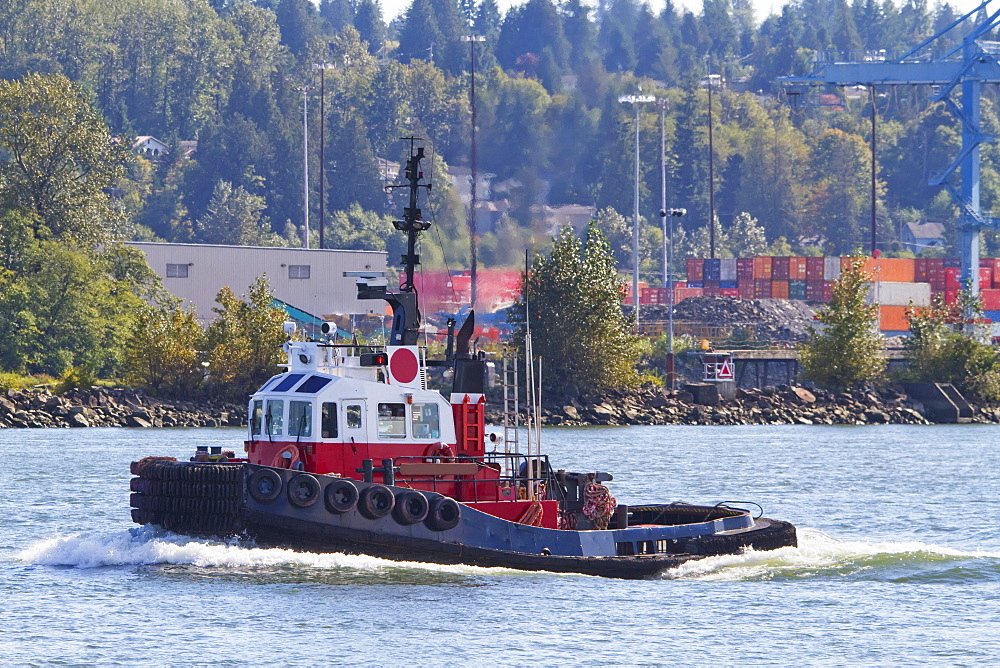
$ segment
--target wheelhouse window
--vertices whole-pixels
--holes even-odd
[[[288,417],[289,423],[288,433],[290,436],[311,437],[312,409],[312,402],[304,401],[293,401],[289,401],[289,415]]]
[[[378,403],[379,436],[393,438],[402,438],[406,436],[406,413],[405,404],[401,403]]]
[[[296,393],[314,394],[331,382],[331,378],[313,375],[301,384],[295,391]]]
[[[270,436],[282,435],[283,431],[283,423],[284,401],[279,399],[270,399],[266,401],[265,422],[265,433]]]
[[[360,429],[362,426],[362,407],[359,405],[347,405],[345,410],[346,414],[347,429]]]
[[[289,279],[310,279],[311,269],[311,265],[288,265],[289,275]]]
[[[283,392],[287,391],[299,382],[306,374],[290,374],[274,388],[273,392]]]
[[[251,422],[251,434],[260,434],[263,420],[263,400],[254,400],[253,402]]]
[[[440,438],[440,417],[438,404],[433,403],[416,403],[411,406],[411,427],[414,438],[431,438],[436,439]]]
[[[166,277],[171,278],[188,278],[189,265],[185,264],[176,264],[168,263],[166,269]]]
[[[330,402],[323,402],[321,412],[321,434],[322,438],[335,438],[338,436],[337,421],[337,404]]]

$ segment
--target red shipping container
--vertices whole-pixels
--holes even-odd
[[[737,298],[740,296],[739,293],[738,288],[720,288],[719,292],[720,296],[733,298]]]
[[[702,259],[689,259],[686,261],[687,271],[687,281],[698,282],[703,281],[703,272],[704,264]]]
[[[753,259],[753,277],[755,280],[760,279],[770,279],[772,276],[772,257],[759,256],[754,258]]]
[[[1000,289],[982,289],[980,292],[982,302],[984,310],[991,311],[1000,310]]]
[[[824,257],[810,257],[806,259],[806,280],[823,280],[824,276]]]
[[[789,269],[788,278],[791,280],[806,280],[807,258],[801,257],[793,257],[789,259]]]
[[[945,285],[946,289],[955,288],[959,288],[960,286],[961,269],[958,267],[949,267],[945,269]]]
[[[720,281],[704,281],[704,296],[720,296]]]
[[[915,276],[914,278],[915,282],[928,282],[929,269],[928,260],[925,258],[919,258],[915,260]]]
[[[771,257],[771,278],[778,280],[788,280],[789,276],[790,257]]]
[[[823,294],[822,301],[829,303],[832,299],[833,281],[824,281],[823,290]]]
[[[755,298],[760,299],[771,298],[772,294],[771,290],[772,282],[770,279],[755,279],[754,286],[754,294]]]
[[[703,288],[681,287],[679,286],[674,288],[674,305],[685,299],[693,297],[699,297],[703,296]]]
[[[959,291],[956,287],[955,289],[949,288],[945,290],[945,305],[952,305],[956,303],[958,297]]]
[[[773,280],[771,284],[771,298],[778,299],[789,299],[789,286],[788,281]]]
[[[754,262],[753,258],[737,258],[737,281],[752,280],[754,276]]]
[[[819,280],[809,280],[806,284],[806,301],[822,301],[823,295],[823,288],[825,281]]]
[[[946,287],[946,282],[945,270],[942,266],[941,268],[930,268],[928,272],[928,282],[931,286],[932,290],[936,290],[943,291]]]
[[[991,258],[992,262],[994,287],[1000,287],[1000,285],[996,285],[1000,282],[1000,258]]]
[[[944,258],[928,258],[926,259],[928,270],[935,269],[943,269],[945,266],[945,262]]]
[[[746,299],[753,299],[755,295],[754,283],[751,279],[750,281],[739,281],[738,288],[739,297]]]
[[[979,277],[980,287],[992,287],[993,275],[993,267],[979,267]]]

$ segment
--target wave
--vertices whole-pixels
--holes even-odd
[[[418,569],[422,571],[462,575],[517,573],[509,569],[484,568],[461,565],[443,565],[394,561],[363,555],[352,555],[341,553],[310,553],[278,548],[256,548],[235,539],[228,541],[192,538],[167,532],[149,525],[108,534],[79,534],[55,537],[37,542],[14,556],[18,560],[27,564],[85,569],[120,566],[176,565],[233,570],[266,570],[299,567],[324,570],[347,569],[358,572],[375,572],[405,569]]]
[[[667,579],[734,580],[790,580],[823,577],[855,576],[864,579],[911,581],[932,581],[983,577],[1000,578],[1000,551],[966,551],[914,541],[890,542],[875,542],[838,540],[816,529],[800,528],[798,532],[798,547],[786,547],[771,551],[751,551],[737,555],[722,555],[689,562],[664,572],[661,577]]]

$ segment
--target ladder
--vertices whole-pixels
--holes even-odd
[[[503,436],[505,453],[519,452],[518,443],[519,414],[517,356],[517,349],[506,349],[504,353],[502,365],[503,413]]]

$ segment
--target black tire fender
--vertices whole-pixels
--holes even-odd
[[[425,520],[425,524],[434,531],[447,531],[456,527],[461,520],[461,506],[453,499],[449,497],[437,497],[430,504],[428,515]]]
[[[393,517],[400,525],[412,525],[423,521],[427,518],[430,506],[426,496],[417,491],[411,490],[400,492],[396,496],[393,511]]]
[[[254,472],[250,477],[247,484],[248,491],[251,497],[256,501],[263,504],[267,504],[273,502],[281,494],[282,488],[282,481],[280,475],[275,471],[270,469],[262,468]]]
[[[288,484],[286,494],[289,502],[293,505],[300,508],[306,508],[312,506],[320,498],[321,487],[319,482],[315,476],[307,473],[300,473],[292,478]]]
[[[359,500],[357,506],[360,513],[369,519],[379,519],[388,516],[392,511],[395,504],[395,498],[390,489],[386,486],[378,484],[374,484],[362,490],[359,496]]]
[[[323,494],[325,507],[330,513],[340,514],[348,512],[352,510],[357,506],[359,499],[359,493],[357,487],[349,480],[341,478],[332,480],[326,487]]]

